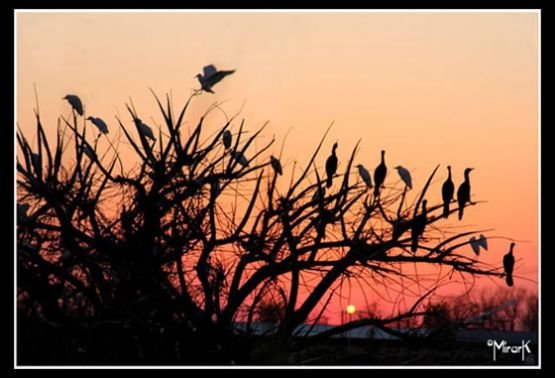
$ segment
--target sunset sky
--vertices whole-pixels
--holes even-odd
[[[465,166],[477,168],[471,174],[473,200],[487,202],[467,209],[462,223],[453,217],[444,223],[465,229],[492,229],[489,251],[482,252],[481,259],[500,266],[511,240],[492,238],[499,235],[517,240],[515,282],[517,287],[537,288],[538,260],[538,143],[539,121],[538,14],[534,12],[486,13],[381,13],[364,12],[340,13],[18,13],[16,17],[16,58],[17,122],[26,134],[33,133],[36,84],[43,123],[53,136],[58,115],[69,115],[69,105],[60,98],[69,93],[80,95],[87,113],[103,118],[116,131],[115,114],[129,121],[124,104],[131,97],[145,120],[158,125],[162,121],[148,87],[160,94],[171,92],[176,103],[182,103],[199,84],[194,77],[209,62],[222,69],[238,70],[215,87],[215,94],[204,94],[195,102],[192,113],[198,115],[215,101],[226,101],[222,107],[231,115],[239,110],[251,131],[269,120],[264,138],[277,137],[277,142],[270,152],[279,156],[282,138],[288,133],[282,159],[285,171],[292,169],[294,160],[305,163],[330,123],[334,122],[319,162],[322,167],[333,142],[339,141],[338,153],[341,171],[358,139],[363,140],[356,160],[372,171],[379,162],[379,151],[385,149],[391,183],[398,179],[393,167],[400,164],[412,171],[415,198],[434,166],[442,164],[428,201],[439,202],[448,163],[453,167],[455,186],[460,184]],[[481,285],[504,286],[504,280],[482,279]],[[365,307],[356,294],[350,302]]]

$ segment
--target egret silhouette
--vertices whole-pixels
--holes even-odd
[[[459,208],[459,220],[461,220],[463,216],[464,208],[466,203],[470,201],[470,184],[469,175],[473,168],[465,168],[464,175],[465,179],[463,183],[459,187],[457,193],[457,197]]]
[[[488,246],[487,239],[483,234],[481,234],[479,239],[478,240],[479,245],[485,249],[486,250],[488,250]]]
[[[212,87],[219,82],[224,78],[229,75],[233,74],[236,70],[224,70],[220,71],[216,69],[214,65],[208,65],[203,68],[203,74],[197,74],[196,77],[199,81],[201,85],[201,89],[205,91],[210,93],[214,93]]]
[[[80,115],[82,116],[83,114],[83,106],[81,101],[79,97],[78,96],[69,94],[70,95],[66,95],[63,99],[67,100],[75,111]]]
[[[271,164],[271,165],[274,170],[278,175],[282,175],[282,167],[279,160],[272,155],[270,156]]]
[[[480,253],[480,243],[474,236],[470,238],[470,244],[473,251],[476,255],[479,255]]]
[[[447,166],[448,172],[448,177],[443,184],[442,188],[443,210],[443,217],[448,219],[449,213],[450,202],[452,201],[454,193],[454,184],[451,177],[451,166]]]
[[[364,181],[368,188],[372,188],[373,187],[370,173],[369,172],[362,164],[358,164],[357,167],[360,175],[363,181]]]
[[[336,173],[338,163],[338,159],[336,155],[336,150],[338,146],[337,142],[333,144],[332,153],[328,158],[326,162],[326,168],[327,180],[326,185],[328,188],[332,186],[333,175]]]
[[[427,222],[427,200],[422,200],[422,206],[421,213],[413,219],[412,230],[412,240],[411,251],[416,252],[418,248],[418,239],[423,233],[425,229]]]
[[[396,166],[395,169],[397,169],[398,173],[402,180],[409,189],[412,189],[412,179],[409,171],[405,168],[400,165]]]
[[[383,149],[381,152],[381,162],[377,167],[375,170],[374,175],[374,181],[375,185],[374,190],[374,194],[375,196],[379,195],[379,191],[385,180],[385,179],[387,172],[387,168],[385,164],[385,152]]]
[[[136,124],[141,134],[146,137],[154,141],[156,140],[151,127],[142,122],[141,119],[137,118],[134,121]]]
[[[232,135],[230,131],[229,130],[225,130],[222,136],[225,149],[229,149],[231,147],[232,139]]]
[[[513,249],[515,245],[514,241],[513,243],[511,243],[509,252],[504,256],[503,260],[503,264],[506,277],[506,282],[509,287],[513,286],[513,279],[512,275],[515,261],[513,253]]]
[[[90,116],[86,118],[97,127],[101,133],[106,134],[110,133],[106,124],[102,119],[97,117]]]

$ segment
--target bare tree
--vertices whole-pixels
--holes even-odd
[[[334,186],[324,194],[320,154],[327,131],[305,166],[293,166],[288,184],[272,167],[266,153],[274,140],[261,143],[263,127],[251,133],[233,115],[224,125],[208,128],[205,124],[206,115],[220,107],[214,105],[199,119],[195,127],[184,130],[184,122],[189,105],[198,91],[175,114],[168,95],[163,103],[155,94],[164,122],[151,138],[145,134],[139,115],[131,104],[126,107],[133,122],[117,119],[124,141],[112,138],[104,150],[99,147],[109,134],[91,138],[85,119],[74,113],[70,119],[60,118],[55,140],[49,140],[37,112],[36,147],[32,145],[21,130],[16,133],[19,149],[17,164],[18,203],[29,207],[21,210],[17,223],[17,266],[20,319],[39,318],[54,329],[73,329],[96,338],[119,335],[119,342],[135,345],[120,360],[198,362],[199,355],[218,350],[216,361],[228,362],[241,354],[234,328],[236,321],[253,322],[272,302],[280,308],[274,319],[278,324],[278,336],[287,342],[300,324],[319,321],[329,300],[346,281],[365,286],[397,287],[411,293],[409,285],[421,285],[418,274],[404,268],[408,266],[438,266],[445,270],[431,286],[438,286],[455,274],[468,279],[478,275],[503,276],[501,268],[488,266],[467,252],[468,237],[475,232],[453,233],[443,225],[443,203],[428,205],[424,219],[419,213],[439,166],[431,172],[414,203],[407,202],[407,188],[387,180],[379,195],[374,195],[352,170],[359,146],[354,146],[343,171],[334,176]],[[315,337],[322,338],[360,326],[375,325],[387,329],[397,322],[426,314],[420,297],[410,308],[392,317],[370,316],[356,319]],[[118,151],[128,143],[138,164],[130,168]],[[415,218],[420,224],[418,250],[412,251]],[[93,358],[87,350],[103,348],[98,344],[78,347],[84,351],[80,361]],[[225,131],[232,131],[233,143],[227,149],[221,141]],[[58,358],[75,358],[66,354]]]

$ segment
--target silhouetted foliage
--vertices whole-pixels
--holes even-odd
[[[145,126],[134,106],[128,105],[129,121],[116,117],[121,134],[118,138],[112,125],[109,133],[91,137],[91,123],[74,112],[71,118],[60,118],[55,140],[49,140],[38,113],[34,147],[20,129],[16,134],[19,148],[17,164],[18,209],[17,232],[18,343],[21,363],[231,363],[249,363],[252,342],[234,328],[237,321],[270,320],[276,324],[278,345],[287,345],[299,324],[317,322],[338,285],[347,280],[362,280],[369,285],[399,285],[398,277],[412,281],[415,276],[402,268],[407,264],[441,266],[468,278],[477,275],[503,276],[502,268],[485,265],[463,248],[472,232],[446,234],[437,223],[443,220],[445,204],[428,204],[425,217],[418,215],[439,165],[433,170],[414,204],[406,201],[407,186],[388,182],[383,165],[375,176],[375,193],[352,170],[358,149],[355,145],[348,160],[340,162],[343,172],[318,168],[325,135],[304,167],[276,169],[266,154],[274,140],[261,143],[264,127],[249,133],[244,123],[231,116],[224,125],[207,127],[206,116],[219,106],[212,106],[193,127],[184,127],[189,103],[201,93],[197,90],[175,114],[168,95],[164,104],[155,96],[163,118],[162,127]],[[399,321],[427,314],[418,300],[410,310],[392,318],[372,316],[357,319],[316,336],[315,341],[349,329],[372,324],[387,329]],[[132,150],[135,159],[124,161],[119,151],[125,145]],[[419,220],[417,233],[411,233],[414,218]],[[323,179],[330,183],[332,174],[335,179],[326,192]]]

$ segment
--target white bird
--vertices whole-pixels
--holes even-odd
[[[361,164],[358,164],[357,166],[359,173],[359,174],[364,182],[365,182],[368,188],[372,188],[373,187],[370,174],[368,170]]]
[[[85,144],[83,147],[83,151],[86,156],[91,160],[95,160],[96,159],[96,155],[94,151],[88,146],[90,145]]]
[[[233,158],[237,160],[243,167],[247,167],[249,165],[248,162],[248,161],[242,152],[238,151],[234,151],[232,154]]]
[[[69,94],[70,95],[66,95],[63,99],[67,100],[75,111],[77,111],[78,114],[82,116],[83,114],[83,106],[81,101],[79,97],[78,96]]]
[[[407,169],[399,165],[395,167],[397,169],[398,173],[402,180],[409,189],[412,189],[412,181],[410,173]]]
[[[229,149],[231,145],[232,141],[232,135],[230,131],[229,130],[225,130],[223,133],[223,141],[225,149]]]
[[[480,254],[480,243],[475,237],[471,237],[469,241],[472,249],[475,254],[478,255]]]
[[[203,68],[204,75],[200,74],[197,74],[196,77],[199,81],[201,85],[201,89],[207,92],[214,93],[211,88],[225,77],[235,72],[235,70],[224,70],[220,71],[216,69],[214,65],[208,65]]]
[[[279,160],[272,155],[270,156],[271,164],[271,165],[274,170],[278,175],[282,175],[282,167]]]
[[[487,239],[483,234],[480,234],[480,238],[478,239],[479,245],[485,249],[486,250],[488,250],[488,246]]]
[[[97,117],[90,116],[86,118],[89,120],[104,134],[108,134],[108,128],[106,124],[102,119]]]
[[[139,118],[137,118],[134,120],[139,129],[140,133],[146,137],[154,141],[156,140],[151,127],[142,122]]]

